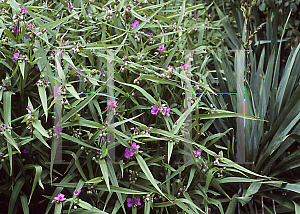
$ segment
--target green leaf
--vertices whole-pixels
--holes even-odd
[[[99,163],[103,177],[107,186],[107,187],[110,192],[110,187],[108,175],[108,171],[105,159],[101,159],[100,158]]]
[[[97,183],[95,184],[102,182],[104,180],[103,177],[98,177],[94,178],[90,180],[85,182],[86,183]]]
[[[41,132],[38,132],[35,128],[33,132],[33,133],[37,138],[38,139],[47,147],[50,149],[52,148],[48,145],[48,144],[44,139],[40,133]]]
[[[80,98],[77,92],[74,87],[70,84],[66,84],[65,86],[66,90],[68,90],[73,96],[79,100],[80,100]]]
[[[122,187],[110,186],[110,191],[113,192],[125,194],[131,195],[129,194],[135,194],[139,195],[148,194],[148,192],[144,192],[136,190],[124,188]],[[93,189],[104,191],[109,191],[106,185],[98,185]]]
[[[41,181],[42,167],[43,166],[31,165],[30,168],[35,168],[35,172],[36,171],[33,183],[32,188],[30,195],[29,201],[28,205],[30,203],[31,199],[32,196],[36,186],[37,182],[39,182],[39,184],[43,190],[44,188]]]
[[[21,61],[23,62],[18,62],[20,69],[24,80],[25,78],[25,61]]]
[[[21,189],[25,182],[25,179],[22,177],[19,179],[18,180],[14,186],[12,193],[10,197],[8,209],[8,214],[12,214],[16,204],[16,201],[19,195]]]
[[[106,212],[100,210],[95,207],[94,207],[88,203],[80,199],[79,198],[78,206],[79,206],[87,210],[92,211],[92,213],[106,214],[110,214]]]
[[[37,120],[33,121],[35,122],[32,122],[33,125],[35,129],[36,129],[44,136],[48,138],[50,138],[50,137],[47,132],[41,124],[41,121]]]
[[[29,209],[27,196],[22,194],[23,195],[20,195],[21,204],[22,204],[23,213],[25,214],[29,214]]]
[[[153,104],[158,106],[158,104],[156,100],[147,92],[142,88],[136,85],[124,83],[125,82],[120,82],[116,80],[114,81],[124,85],[130,86],[136,89],[144,95],[147,99],[149,101]]]
[[[39,31],[40,32],[44,29],[49,27],[49,28],[59,25],[59,24],[68,20],[72,17],[81,12],[76,12],[68,16],[58,20],[44,24],[45,25],[40,26]]]
[[[56,204],[58,203],[55,203],[55,207],[54,214],[61,214],[62,208],[62,203],[60,202],[61,203]]]
[[[160,194],[164,196],[164,197],[170,201],[163,193],[160,189],[156,183],[156,182],[152,174],[143,158],[138,154],[137,153],[136,158],[138,163],[144,173],[153,186],[157,189]]]
[[[41,86],[38,86],[38,89],[39,93],[43,108],[46,118],[46,122],[47,122],[48,114],[47,107],[48,109],[47,104],[47,96],[45,87]]]

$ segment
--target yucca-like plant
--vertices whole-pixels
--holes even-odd
[[[240,40],[236,37],[236,33],[228,19],[216,5],[218,14],[228,35],[225,39],[231,50],[246,49],[252,49],[248,53],[245,76],[245,105],[246,113],[260,118],[262,120],[246,120],[245,131],[245,161],[254,163],[245,165],[245,167],[263,176],[271,177],[277,181],[253,181],[251,176],[243,181],[236,175],[236,180],[240,185],[233,183],[224,187],[225,191],[242,205],[237,207],[233,204],[229,205],[228,213],[235,213],[242,210],[248,213],[255,213],[264,211],[270,213],[282,213],[299,212],[298,198],[299,190],[299,169],[299,150],[298,145],[300,130],[300,104],[299,97],[300,87],[299,82],[300,72],[300,45],[292,49],[283,71],[282,77],[280,77],[280,62],[282,42],[287,40],[283,39],[284,31],[279,42],[278,49],[275,49],[276,37],[260,43],[263,38],[258,38],[257,33],[264,25],[256,26],[249,23],[249,8],[244,8],[236,11],[237,24],[239,25],[240,35],[244,35],[251,28],[253,33],[243,36]],[[210,76],[215,82],[208,80],[209,84],[228,95],[206,96],[205,103],[212,104],[215,108],[236,111],[236,86],[237,62],[237,55],[230,52],[229,47],[223,46],[219,52],[211,51],[216,70],[216,76]],[[234,146],[235,132],[229,132],[218,145],[224,147],[224,155],[231,160],[236,160],[235,148]],[[218,133],[232,127],[236,130],[236,123],[234,119],[216,119],[213,124]],[[267,19],[266,27],[273,26],[269,29],[277,28],[271,20]],[[270,55],[266,55],[265,44],[270,44]],[[253,37],[254,43],[249,42]],[[271,34],[272,30],[266,32]]]

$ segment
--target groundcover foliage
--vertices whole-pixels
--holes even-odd
[[[275,51],[270,51],[269,62],[264,65],[265,52],[258,48],[250,57],[254,74],[247,84],[247,97],[263,97],[264,101],[247,101],[248,115],[235,114],[233,98],[226,103],[224,99],[213,96],[217,91],[230,92],[235,78],[236,68],[234,54],[227,49],[251,48],[251,44],[243,37],[242,42],[234,35],[238,29],[242,35],[243,13],[238,9],[240,19],[237,23],[231,15],[228,20],[216,4],[210,4],[194,1],[91,1],[64,1],[50,2],[9,0],[0,3],[1,13],[0,26],[1,47],[0,131],[1,148],[0,178],[1,213],[208,213],[273,213],[285,213],[294,212],[299,213],[299,186],[297,178],[289,177],[299,165],[299,150],[294,151],[290,156],[284,156],[288,146],[280,147],[286,140],[290,146],[299,139],[299,101],[295,98],[299,91],[299,46],[293,50],[289,59],[291,67],[285,68],[285,74],[278,85],[278,62],[275,67],[273,84],[273,66],[275,59]],[[247,128],[254,130],[246,141],[251,149],[246,158],[252,157],[256,166],[250,167],[237,164],[234,145],[236,128],[232,122],[237,116],[248,120]],[[114,112],[115,163],[109,160],[108,116],[110,111]],[[113,53],[114,81],[114,100],[108,99],[107,84],[110,62],[107,56]],[[69,164],[54,164],[57,148],[57,139],[62,139],[62,160]],[[191,97],[186,99],[188,82],[186,74],[191,74]],[[54,114],[58,102],[62,106],[61,116]],[[59,87],[60,100],[56,100],[54,92]],[[291,191],[288,196],[283,195],[278,189]],[[191,137],[186,136],[190,126],[192,130]],[[52,119],[59,119],[60,125],[54,124]],[[278,163],[277,169],[271,169],[273,163]],[[253,77],[263,76],[263,81]],[[271,125],[263,127],[270,119]],[[280,169],[288,163],[287,170]],[[189,113],[192,121],[186,121]],[[254,88],[258,80],[260,87]],[[279,126],[282,119],[285,125]],[[262,151],[257,153],[259,145]]]

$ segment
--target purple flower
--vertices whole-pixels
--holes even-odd
[[[125,158],[133,157],[132,156],[134,155],[134,151],[131,150],[127,148],[125,150],[125,156],[124,154]]]
[[[196,159],[201,153],[201,151],[199,150],[195,151],[197,150],[193,150],[193,151],[195,154]]]
[[[132,148],[137,150],[138,149],[140,148],[140,145],[137,145],[134,141],[132,144]]]
[[[17,60],[18,56],[19,58],[20,53],[19,49],[18,52],[14,54],[13,55],[14,60],[13,61]]]
[[[25,149],[21,152],[24,153],[30,153]]]
[[[57,197],[54,197],[54,200],[62,202],[66,200],[66,198],[64,198],[64,194],[60,193],[59,193]]]
[[[135,201],[136,206],[137,205],[141,205],[140,198],[136,198]]]
[[[115,108],[118,101],[112,101],[108,100],[107,103],[107,104],[109,107],[109,109],[113,108],[114,106]]]
[[[22,5],[21,10],[22,14],[24,15],[29,12],[25,10],[24,5]]]
[[[160,111],[156,105],[153,105],[152,107],[151,114],[156,114]]]
[[[33,28],[33,23],[29,23],[27,26],[30,28]]]
[[[76,72],[74,73],[80,76],[83,76],[76,71],[73,71]]]
[[[160,51],[165,50],[165,48],[162,44],[162,46],[158,46],[160,47],[156,50]]]
[[[137,205],[141,205],[140,198],[136,198],[135,200],[131,198],[127,198],[127,205],[128,207],[132,207],[134,204]]]
[[[167,70],[169,71],[173,71],[173,66],[166,66]]]
[[[179,69],[181,72],[183,70],[183,66],[180,66]]]
[[[127,198],[127,205],[128,207],[132,207],[134,205],[135,201],[131,198]]]
[[[66,44],[67,45],[69,45],[68,41]]]
[[[61,42],[64,42],[63,38],[62,40],[61,38]]]
[[[145,34],[149,35],[153,35],[153,33],[148,32]]]
[[[139,21],[137,20],[136,19],[132,25],[132,27],[137,27],[139,25]]]
[[[77,191],[76,189],[74,192],[74,195],[78,196],[80,194],[81,190]]]
[[[64,129],[62,127],[56,126],[55,127],[55,132],[57,135]]]
[[[127,7],[128,11],[130,11],[132,9],[129,7]]]
[[[18,31],[18,27],[19,26],[15,25],[14,26],[12,29],[13,33],[14,32]]]
[[[29,110],[30,110],[30,106],[25,107]]]
[[[88,109],[86,109],[86,114],[88,114]]]
[[[73,9],[73,5],[72,7],[71,2],[68,6],[69,11],[70,10]]]
[[[169,112],[170,114],[170,108],[166,108],[165,110],[165,114],[168,116],[170,116]]]

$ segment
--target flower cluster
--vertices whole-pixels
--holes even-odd
[[[49,87],[50,83],[50,82],[45,80],[44,77],[44,75],[40,75],[40,79],[36,82],[37,86],[45,87],[45,88]]]
[[[80,129],[76,129],[76,131],[73,127],[73,133],[72,137],[74,137],[78,139],[79,139],[82,134],[80,131]]]
[[[89,186],[88,189],[87,194],[92,194],[93,189],[94,185],[92,184],[86,184]]]
[[[0,89],[5,88],[7,89],[12,87],[11,86],[10,82],[8,82],[8,79],[9,79],[7,76],[6,78],[2,80],[2,85],[0,85]],[[7,84],[8,83],[8,86],[6,86]]]
[[[35,111],[30,109],[32,108],[29,106],[27,106],[26,109],[27,109],[29,113],[29,117],[28,115],[26,123],[27,127],[26,128],[30,130],[31,132],[33,128],[33,124],[32,123],[36,120],[37,120],[39,119],[35,117]]]
[[[96,162],[100,161],[99,160],[104,158],[106,156],[104,155],[103,157],[103,152],[99,149],[97,149],[97,152],[96,157],[95,155],[92,159]]]
[[[137,179],[136,175],[137,177],[138,175],[138,173],[134,171],[130,170],[129,171],[129,179],[130,183],[135,183],[135,182]]]
[[[81,190],[77,191],[76,189],[74,192],[75,199],[74,197],[74,208],[76,211],[78,202],[77,196],[80,194]]]
[[[134,153],[134,151],[127,148],[125,150],[125,155],[124,153],[125,158],[128,158],[134,156],[135,151]],[[134,150],[138,150],[140,147],[140,145],[138,145],[134,142],[132,143],[132,147]],[[142,151],[137,151],[140,152]]]
[[[192,68],[192,66],[188,66],[187,64],[184,64],[184,66],[180,66],[179,69],[181,71],[186,70],[184,69]]]
[[[186,192],[187,186],[182,187],[184,188],[179,188],[178,195],[179,197],[185,190]]]
[[[95,77],[97,75],[102,75],[102,77],[105,77],[105,74],[103,70],[102,72],[95,69],[93,69],[92,72],[91,77]]]
[[[9,127],[4,124],[3,123],[0,127],[0,134],[3,135],[3,132],[7,130],[11,130],[12,128],[13,127]]]
[[[207,113],[210,114],[218,113],[218,111],[215,107],[214,109],[212,104],[211,103],[211,108],[210,112]]]
[[[130,207],[136,207],[140,205],[141,205],[140,198],[133,199],[131,198],[127,198],[127,206]]]
[[[14,60],[12,61],[17,61],[22,62],[24,61],[28,62],[29,60],[26,55],[20,56],[20,51],[18,50],[19,51],[13,54],[13,58]]]
[[[151,114],[158,114],[156,113],[161,112],[163,116],[164,115],[170,116],[170,108],[166,107],[166,104],[161,104],[163,105],[159,108],[155,105],[152,106]]]
[[[5,154],[1,153],[0,152],[1,162],[4,162],[4,155]]]
[[[145,131],[142,133],[146,135],[150,134],[149,131],[153,128],[151,127],[147,127]]]
[[[141,72],[139,76],[140,77],[138,77],[134,80],[134,84],[139,84],[139,81],[142,76]]]
[[[166,66],[167,70],[168,71],[165,71],[162,75],[163,77],[167,76],[165,77],[169,78],[171,77],[171,74],[173,70],[173,66]]]
[[[223,177],[223,170],[225,170],[227,168],[225,167],[221,168],[220,167],[220,171],[221,172],[217,173],[218,177]]]
[[[87,46],[81,45],[81,44],[80,40],[78,43],[74,42],[72,43],[76,46],[73,48],[72,49],[73,53],[78,53],[81,49],[86,47]]]
[[[147,201],[149,201],[153,202],[153,197],[149,194],[148,194],[145,196],[142,197]]]
[[[134,131],[133,135],[135,135],[139,134],[138,129],[135,127],[134,129],[132,126],[131,130],[135,130]]]

